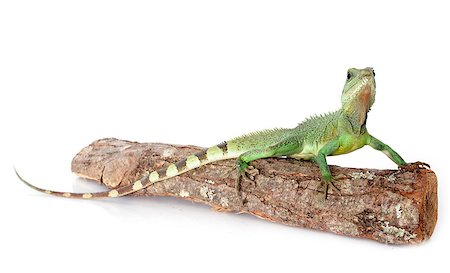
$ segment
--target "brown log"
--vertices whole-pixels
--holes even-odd
[[[391,170],[359,169],[330,166],[334,176],[338,178],[337,185],[341,189],[341,194],[330,189],[327,200],[323,200],[323,191],[318,168],[314,163],[281,158],[268,158],[252,162],[253,167],[242,180],[242,188],[243,204],[237,196],[234,187],[235,179],[234,160],[221,161],[204,166],[181,175],[152,185],[133,194],[141,196],[173,196],[209,205],[216,210],[251,214],[264,219],[288,225],[326,231],[344,235],[370,239],[389,244],[406,244],[422,242],[431,236],[437,220],[437,178],[433,171],[413,166],[409,169]],[[79,176],[95,180],[111,188],[127,185],[141,177],[146,171],[158,169],[203,149],[199,147],[152,143],[139,143],[113,139],[101,139],[81,150],[72,161],[72,171]]]

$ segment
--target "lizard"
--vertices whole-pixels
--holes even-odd
[[[26,181],[15,171],[19,179],[34,190],[55,196],[87,199],[124,196],[147,187],[155,183],[160,182],[210,163],[228,159],[236,159],[236,174],[235,187],[239,197],[241,176],[245,174],[250,162],[261,158],[282,157],[314,161],[318,166],[321,174],[325,200],[330,186],[340,194],[339,190],[334,184],[334,178],[327,163],[327,157],[349,153],[368,145],[373,148],[384,153],[395,163],[400,167],[408,165],[401,156],[389,146],[369,133],[366,126],[368,113],[375,101],[376,88],[374,68],[368,67],[363,69],[351,68],[347,70],[347,75],[341,97],[341,107],[336,111],[310,117],[293,128],[277,128],[258,131],[233,138],[217,145],[212,146],[160,169],[149,171],[139,179],[128,185],[100,192],[77,193],[56,191],[40,188]]]

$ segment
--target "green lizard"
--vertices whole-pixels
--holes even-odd
[[[62,197],[91,199],[91,198],[114,197],[124,196],[147,187],[153,184],[181,174],[212,162],[228,159],[235,158],[237,175],[236,180],[236,188],[239,193],[240,183],[240,178],[247,168],[251,161],[262,158],[275,157],[287,157],[304,160],[313,160],[318,164],[323,179],[325,199],[330,185],[336,189],[333,183],[333,178],[326,160],[327,156],[339,155],[349,153],[367,145],[386,154],[390,159],[400,166],[407,165],[403,158],[386,144],[369,134],[366,127],[367,115],[374,102],[376,90],[375,73],[372,68],[358,69],[350,68],[347,73],[347,77],[341,97],[342,107],[337,111],[307,119],[294,128],[287,129],[281,128],[259,131],[237,137],[199,152],[191,155],[180,161],[169,165],[165,168],[149,172],[138,180],[126,186],[102,192],[90,193],[78,193],[51,191],[34,186],[23,179],[16,173],[25,184],[38,191]]]

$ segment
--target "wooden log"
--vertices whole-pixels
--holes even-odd
[[[253,167],[242,180],[242,188],[243,204],[237,196],[234,188],[235,178],[235,160],[229,160],[213,163],[158,183],[134,193],[138,196],[173,196],[209,205],[216,210],[251,214],[267,220],[292,226],[303,227],[350,236],[370,239],[389,244],[408,244],[422,242],[431,236],[437,220],[437,178],[433,171],[412,165],[408,169],[390,170],[360,169],[330,166],[332,173],[339,179],[336,183],[342,194],[329,190],[328,199],[323,201],[323,191],[318,168],[314,163],[281,158],[271,158],[252,161]],[[156,143],[138,143],[109,138],[96,141],[80,151],[72,161],[72,170],[76,175],[103,183],[109,188],[124,186],[140,178],[146,171],[158,169],[200,150],[200,147],[175,145]]]

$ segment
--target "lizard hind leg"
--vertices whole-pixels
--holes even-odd
[[[238,197],[241,201],[242,204],[242,195],[240,189],[241,191],[241,178],[245,171],[249,165],[247,161],[246,163],[240,156],[236,161],[236,169],[237,173],[235,181],[235,190]]]
[[[243,204],[241,188],[241,179],[245,172],[249,167],[249,163],[254,160],[260,158],[267,157],[271,157],[269,156],[262,156],[261,151],[262,150],[252,150],[247,152],[246,152],[239,156],[236,160],[236,173],[237,171],[234,187],[236,191],[236,194],[241,202],[241,204]]]
[[[291,138],[287,138],[273,145],[263,148],[250,150],[242,154],[237,158],[236,163],[236,168],[237,174],[235,182],[235,187],[237,195],[242,201],[241,186],[241,177],[245,172],[249,166],[249,162],[253,161],[257,159],[272,157],[276,157],[281,156],[293,154],[296,152],[298,152],[299,144],[296,140]]]

